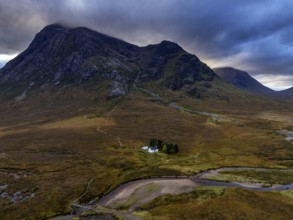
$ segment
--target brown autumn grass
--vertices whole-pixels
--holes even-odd
[[[144,211],[138,212],[145,219],[162,219],[166,220],[177,219],[227,219],[231,220],[246,219],[276,219],[280,220],[285,219],[291,219],[293,214],[292,207],[293,203],[292,199],[287,198],[273,192],[264,192],[233,188],[223,189],[219,187],[203,187],[205,188],[200,188],[191,193],[174,196],[163,196],[154,200],[154,201],[142,207]]]
[[[13,204],[4,204],[1,199],[0,212],[0,219],[42,219],[69,212],[71,203],[78,198],[80,202],[87,202],[112,189],[120,183],[139,178],[160,175],[184,174],[191,175],[205,169],[224,166],[289,167],[293,166],[293,158],[292,145],[274,131],[292,126],[292,122],[284,120],[274,120],[263,112],[269,111],[278,118],[292,117],[291,105],[255,100],[256,104],[249,106],[242,99],[233,103],[215,102],[208,100],[198,100],[170,91],[157,91],[166,101],[157,103],[153,98],[135,90],[124,98],[106,100],[104,88],[96,88],[96,98],[83,90],[73,88],[59,92],[64,96],[53,94],[32,94],[32,98],[25,101],[1,106],[1,115],[6,116],[0,119],[0,159],[1,179],[1,183],[9,185],[9,193],[20,191],[36,192],[36,196],[26,201]],[[266,212],[276,201],[285,207],[292,204],[281,195],[263,192],[250,192],[228,189],[224,195],[208,202],[194,201],[182,201],[186,206],[167,204],[161,209],[150,209],[150,215],[153,219],[159,216],[174,218],[187,215],[187,219],[193,214],[192,204],[197,204],[195,208],[209,211],[205,214],[201,211],[195,216],[211,219],[218,215],[229,220],[229,215],[219,215],[220,211],[227,207],[227,213],[235,209],[237,214],[244,213],[232,203],[233,199],[243,206],[249,206],[246,210],[249,214],[261,217],[260,206],[250,206],[251,196],[259,197],[259,202],[267,201],[262,207]],[[155,154],[151,155],[141,151],[139,147],[153,137],[176,143],[180,145],[180,153],[176,155]],[[175,102],[184,107],[199,111],[216,112],[228,120],[212,121],[209,117],[169,108],[168,102]],[[22,171],[24,175],[17,179],[8,174]],[[93,180],[88,192],[84,197],[80,198],[91,179]],[[281,216],[281,209],[276,209],[274,216]],[[180,209],[185,210],[185,215]],[[118,142],[118,136],[122,145]],[[46,103],[41,102],[44,98]]]

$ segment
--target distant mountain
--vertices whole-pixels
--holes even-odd
[[[161,43],[144,47],[139,47],[116,38],[111,37],[83,27],[75,28],[65,27],[57,24],[53,24],[46,27],[37,34],[32,42],[26,50],[5,65],[0,71],[0,86],[5,90],[23,92],[38,88],[44,90],[47,88],[56,88],[68,85],[84,85],[89,82],[96,85],[101,85],[106,82],[111,83],[109,96],[125,95],[130,87],[145,84],[149,82],[154,82],[168,89],[175,90],[181,90],[194,95],[206,90],[211,82],[216,76],[212,70],[195,56],[184,51],[178,44],[167,41],[162,41]],[[196,82],[205,82],[205,84],[196,85]]]
[[[293,87],[290,88],[285,90],[283,90],[278,92],[278,96],[286,99],[293,99]]]
[[[236,69],[229,67],[224,67],[222,68],[215,68],[213,69],[216,74],[225,81],[231,84],[236,87],[251,93],[262,96],[273,96],[277,95],[277,92],[263,85],[252,77],[246,72]]]

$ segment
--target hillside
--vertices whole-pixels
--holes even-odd
[[[220,78],[236,87],[248,92],[258,95],[263,96],[274,96],[278,93],[277,92],[263,85],[252,77],[246,72],[229,67],[225,67],[221,68],[215,68],[213,69],[214,71]]]
[[[293,100],[293,87],[290,88],[285,90],[283,90],[279,92],[278,93],[279,97],[281,97],[287,99]]]
[[[221,112],[239,111],[231,107],[236,105],[243,110],[248,109],[262,109],[268,106],[279,106],[273,101],[258,97],[236,88],[220,79],[207,65],[203,63],[195,56],[184,51],[178,44],[167,41],[143,47],[139,47],[119,39],[102,34],[84,27],[72,28],[54,24],[46,27],[37,34],[27,49],[0,69],[0,100],[2,104],[0,109],[7,117],[7,122],[20,120],[24,122],[46,118],[62,118],[89,112],[96,107],[110,106],[132,93],[142,93],[158,102],[167,105],[174,100],[184,101],[187,97],[192,98],[192,105],[197,105],[198,109],[215,110]],[[26,117],[20,117],[16,115],[26,115]]]

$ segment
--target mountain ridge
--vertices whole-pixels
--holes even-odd
[[[284,100],[289,99],[289,100],[293,98],[293,87],[284,90],[278,91],[272,89],[265,86],[255,79],[248,73],[244,71],[231,67],[220,67],[216,68],[213,68],[214,72],[223,80],[228,83],[242,90],[250,93],[256,95],[271,98]]]
[[[168,89],[176,90],[182,89],[189,94],[202,93],[209,87],[213,79],[217,77],[213,71],[205,64],[200,61],[197,56],[188,53],[176,43],[165,40],[157,44],[140,47],[124,41],[92,30],[84,27],[70,28],[57,24],[53,24],[45,27],[37,34],[26,50],[10,61],[5,66],[0,69],[0,83],[5,89],[12,90],[13,87],[22,87],[23,91],[29,88],[51,88],[59,86],[57,85],[78,84],[91,81],[98,83],[106,80],[115,81],[115,89],[136,84],[144,84],[150,82],[155,82]],[[194,85],[199,83],[204,81],[205,85]]]
[[[265,97],[256,98],[255,95],[234,87],[222,80],[209,66],[202,62],[196,55],[186,52],[181,46],[176,43],[164,40],[157,44],[153,44],[142,47],[137,46],[117,38],[106,35],[84,27],[71,28],[56,24],[52,24],[45,27],[36,35],[26,50],[10,61],[0,70],[0,101],[20,102],[27,100],[32,93],[31,102],[33,103],[41,97],[54,105],[56,99],[60,98],[68,86],[73,92],[79,91],[75,101],[81,103],[86,95],[88,103],[98,100],[102,103],[108,101],[107,99],[126,95],[134,89],[139,89],[150,94],[156,94],[152,91],[160,90],[167,92],[176,92],[176,95],[187,96],[201,100],[218,101],[222,104],[241,100],[242,104],[254,102],[271,102]],[[48,95],[56,97],[52,100]],[[69,107],[70,102],[65,101]]]
[[[155,82],[168,89],[175,90],[182,90],[189,95],[197,97],[203,97],[206,92],[214,85],[213,81],[219,78],[241,90],[259,96],[279,98],[289,98],[293,97],[291,89],[278,92],[266,87],[252,77],[246,72],[230,67],[217,68],[211,69],[196,56],[185,51],[181,46],[174,42],[164,40],[157,44],[152,44],[141,47],[135,45],[118,38],[107,35],[90,29],[86,27],[70,27],[59,24],[52,24],[43,28],[34,38],[27,48],[15,58],[8,62],[5,66],[0,69],[0,83],[4,91],[11,90],[16,87],[20,87],[16,92],[23,93],[33,88],[40,88],[42,89],[58,87],[58,85],[79,84],[90,81],[100,83],[106,80],[110,80],[112,89],[108,94],[116,96],[127,94],[128,88],[135,85]]]
[[[259,82],[247,73],[247,72],[230,67],[222,67],[218,68],[213,68],[214,72],[221,78],[228,83],[232,84],[234,86],[243,90],[257,95],[264,96],[274,96],[278,93],[277,92],[265,86]]]
[[[55,52],[55,50],[59,50],[61,45],[65,39],[65,37],[69,38],[72,36],[65,36],[70,34],[69,32],[77,32],[81,33],[79,36],[73,36],[78,38],[78,42],[71,42],[66,44],[65,46],[75,46],[73,52],[82,52],[83,55],[89,57],[93,54],[98,55],[102,54],[109,53],[108,47],[110,43],[110,50],[113,50],[117,44],[122,43],[122,45],[127,47],[131,50],[138,53],[138,49],[144,50],[144,49],[149,51],[153,49],[159,51],[159,56],[165,53],[172,54],[180,52],[183,52],[183,49],[177,44],[173,42],[165,40],[157,44],[153,44],[142,47],[137,46],[129,43],[120,39],[103,34],[85,27],[79,27],[75,28],[65,27],[61,25],[57,24],[53,24],[45,27],[37,34],[26,50],[21,53],[15,58],[10,61],[4,66],[1,68],[2,74],[2,80],[4,75],[3,71],[7,72],[13,68],[21,63],[25,57],[29,56],[34,52],[38,52],[46,47],[45,44],[50,43],[53,39],[53,44],[49,44],[47,50],[49,49]],[[99,48],[93,52],[93,49],[90,49],[87,47],[89,43],[85,41],[84,36],[86,36],[81,34],[92,34],[95,36],[89,36],[94,37],[96,42],[90,42],[90,43],[96,43],[102,48]],[[58,39],[54,41],[54,37],[58,34]],[[76,45],[67,45],[71,43]],[[90,44],[91,47],[96,44]],[[42,51],[43,53],[48,51]],[[87,50],[83,49],[86,47]],[[80,51],[82,49],[84,50]]]
[[[222,79],[228,83],[238,88],[253,94],[260,96],[268,97],[270,98],[286,100],[286,99],[290,100],[293,99],[293,87],[284,90],[278,91],[276,91],[265,86],[255,79],[248,73],[244,71],[231,67],[219,67],[217,68],[213,68],[214,72]]]

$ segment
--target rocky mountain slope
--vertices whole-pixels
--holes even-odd
[[[215,68],[213,69],[214,71],[220,78],[236,87],[251,93],[262,96],[274,96],[278,93],[277,92],[263,85],[252,77],[246,72],[236,69],[229,67],[225,67],[221,68]]]
[[[53,24],[46,27],[37,34],[32,42],[26,50],[14,59],[7,63],[0,71],[0,84],[4,91],[17,91],[20,96],[30,90],[38,88],[45,90],[49,88],[56,88],[67,85],[80,85],[89,82],[97,84],[101,84],[106,81],[109,82],[110,90],[108,95],[111,96],[123,95],[127,93],[129,88],[133,86],[146,84],[149,82],[155,82],[166,88],[173,90],[177,90],[181,89],[190,94],[195,94],[211,86],[211,81],[216,77],[213,71],[206,65],[200,61],[197,57],[186,52],[178,44],[168,41],[164,41],[158,44],[141,47],[136,46],[126,42],[82,27],[78,28],[71,28],[62,26],[57,24]],[[195,86],[195,82],[205,81],[205,85]]]

